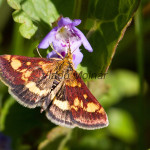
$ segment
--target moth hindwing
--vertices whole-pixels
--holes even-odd
[[[29,57],[13,55],[4,55],[0,56],[0,78],[9,88],[9,92],[18,102],[26,107],[33,108],[40,106],[42,111],[46,110],[46,115],[49,120],[55,124],[64,126],[72,128],[77,127],[87,129],[95,129],[104,127],[108,125],[108,119],[106,114],[103,108],[89,90],[78,74],[74,69],[72,61],[72,56],[71,54],[63,59],[33,58]]]

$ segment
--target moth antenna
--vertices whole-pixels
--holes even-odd
[[[42,58],[42,57],[39,51],[38,47],[36,47],[37,52],[40,57]]]
[[[71,52],[70,41],[69,42],[69,49],[68,50],[71,55]]]
[[[59,55],[63,60],[64,58],[60,53],[56,51],[51,43],[49,43],[49,44],[53,51],[54,50],[55,51],[57,55]]]
[[[73,54],[77,49],[77,47],[74,51],[73,49],[73,52],[71,52],[70,41],[69,43],[69,49],[68,50],[69,54]]]
[[[73,51],[71,54],[72,54],[78,49],[76,49],[74,50]]]

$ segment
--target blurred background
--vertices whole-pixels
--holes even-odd
[[[109,126],[103,129],[89,131],[76,128],[72,130],[67,128],[57,126],[52,123],[46,118],[44,113],[40,114],[40,108],[32,109],[25,108],[16,102],[8,93],[8,88],[0,81],[0,150],[34,150],[38,149],[43,150],[57,149],[62,150],[84,150],[117,150],[150,149],[150,110],[149,112],[150,104],[150,41],[150,0],[141,0],[140,6],[138,2],[134,7],[135,7],[129,15],[124,24],[119,26],[120,28],[119,32],[116,37],[115,45],[116,45],[123,30],[130,19],[134,15],[133,19],[126,31],[123,38],[119,43],[112,61],[109,56],[107,67],[111,64],[105,79],[86,81],[90,90],[99,101],[106,111],[109,119]],[[45,31],[38,36],[38,34],[24,38],[25,33],[15,19],[16,15],[12,15],[16,6],[12,7],[13,0],[8,0],[8,4],[6,0],[0,0],[0,54],[6,54],[23,55],[32,57],[36,55],[33,51],[47,31]],[[56,0],[53,4],[57,9],[59,13],[68,16],[72,19],[77,18],[83,19],[83,24],[86,17],[82,13],[83,4],[87,2],[92,6],[88,10],[88,16],[95,19],[95,21],[97,16],[101,20],[105,20],[110,14],[101,16],[93,15],[93,10],[95,14],[106,6],[106,3],[100,0],[93,4],[93,2],[87,0],[84,2],[79,0],[67,2],[67,1]],[[92,34],[89,40],[93,48],[96,51],[101,48],[101,44],[94,42]],[[81,63],[81,70],[83,70],[90,55],[85,54],[83,63]],[[86,31],[89,27],[85,28],[81,24],[80,29],[84,28],[86,35],[91,34],[94,30],[91,32]],[[100,3],[101,8],[94,9],[94,5],[99,5],[96,3]],[[105,11],[109,11],[112,5],[110,3]],[[128,0],[129,4],[137,2],[133,0]],[[27,0],[19,0],[20,5]],[[105,37],[105,40],[111,36],[111,33]],[[71,11],[72,15],[67,12]],[[80,13],[78,11],[80,5]],[[91,68],[87,64],[87,68]],[[108,26],[107,32],[110,28]],[[122,20],[120,19],[119,25]],[[74,9],[72,10],[71,5]],[[108,51],[112,54],[113,52]],[[128,7],[126,6],[126,11]]]

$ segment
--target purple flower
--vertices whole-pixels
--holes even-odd
[[[81,20],[77,19],[73,20],[73,21],[68,18],[61,18],[59,22],[58,21],[58,26],[52,29],[40,43],[38,47],[39,48],[44,49],[48,48],[50,44],[52,44],[55,50],[60,53],[64,58],[66,54],[69,47],[70,47],[71,51],[73,54],[73,60],[75,68],[76,68],[79,63],[81,63],[82,59],[83,59],[83,55],[80,51],[79,47],[83,44],[84,47],[90,52],[94,51],[86,38],[82,32],[78,29],[75,26],[79,25],[81,22]],[[61,57],[59,56],[58,56],[54,50],[47,55],[47,58],[57,57]]]

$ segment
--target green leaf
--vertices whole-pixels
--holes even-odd
[[[80,139],[80,140],[77,146],[79,146],[74,148],[76,149],[80,149],[82,146],[82,149],[91,150],[91,149],[100,150],[102,149],[103,150],[111,149],[111,140],[108,138],[107,133],[107,128],[102,128],[104,129],[100,129],[91,131],[86,131],[86,129],[83,133],[80,131],[81,133],[80,134],[82,135],[78,136]]]
[[[32,35],[34,35],[37,29],[37,28],[30,19],[27,15],[27,14],[21,11],[15,11],[13,14],[14,21],[19,22],[17,23],[22,23],[22,24],[19,29],[20,32],[25,38],[30,39]]]
[[[4,0],[0,0],[0,7],[1,5],[3,1]]]
[[[126,70],[115,70],[117,71],[109,72],[106,76],[104,83],[105,82],[104,86],[102,83],[102,87],[98,89],[101,89],[101,96],[100,94],[95,95],[96,94],[95,92],[97,91],[98,94],[98,90],[97,90],[92,89],[94,95],[98,97],[98,98],[103,106],[107,106],[108,107],[117,103],[124,97],[129,97],[137,95],[139,91],[139,84],[138,75],[136,73]],[[146,89],[146,85],[145,83],[145,87]],[[99,83],[101,81],[100,79]],[[103,94],[102,92],[103,90]],[[97,82],[98,84],[98,81]]]
[[[121,139],[126,142],[131,143],[136,141],[137,136],[135,128],[135,125],[133,119],[129,113],[125,111],[120,109],[117,109],[113,108],[115,109],[110,109],[108,114],[109,118],[110,125],[109,123],[108,129],[112,135],[120,139]]]
[[[58,17],[58,14],[56,9],[52,2],[48,0],[23,0],[25,1],[19,0],[8,0],[8,4],[14,9],[17,11],[13,12],[13,18],[15,22],[21,23],[20,28],[21,29],[19,29],[22,36],[28,39],[30,39],[36,32],[40,35],[37,36],[44,36],[46,32],[47,33],[50,28],[51,23],[55,21]],[[38,29],[41,29],[42,26],[43,31],[41,31],[37,32]]]
[[[3,95],[6,91],[7,93],[7,88],[0,80],[0,93]]]
[[[97,1],[92,1],[90,7],[89,12],[93,12],[93,14],[88,14],[90,15],[88,19],[84,21],[85,23],[84,28],[89,31],[87,35],[91,44],[93,48],[93,52],[92,53],[86,52],[88,51],[83,51],[84,55],[84,58],[81,64],[83,66],[88,66],[88,72],[93,72],[97,73],[99,72],[103,73],[107,72],[108,69],[112,59],[115,53],[117,45],[122,38],[127,27],[130,23],[132,17],[140,1],[136,0],[125,0],[127,1],[121,0],[117,0],[119,1],[113,0],[108,0],[102,1],[104,0],[99,0]],[[84,14],[84,12],[86,10],[82,10]]]
[[[59,150],[63,149],[63,146],[64,148],[66,142],[70,139],[71,134],[71,130],[73,130],[68,128],[58,126],[54,128],[47,134],[47,138],[39,144],[39,145],[38,149],[41,150],[55,149],[59,149]]]
[[[61,14],[65,17],[69,17],[73,19],[74,17],[72,15],[74,7],[74,5],[75,1],[73,0],[52,0],[53,2],[53,3],[59,12]],[[76,2],[79,4],[78,1]],[[79,5],[77,6],[79,7]]]
[[[21,5],[20,4],[22,0],[7,0],[7,1],[11,8],[12,7],[14,9],[21,9]]]
[[[5,128],[5,124],[6,118],[9,112],[10,107],[15,103],[14,99],[11,97],[9,97],[6,101],[1,112],[1,120],[0,118],[1,124],[1,130],[4,130]]]

